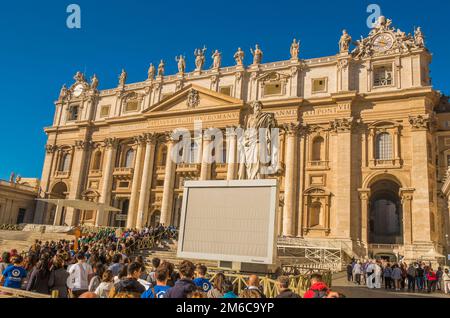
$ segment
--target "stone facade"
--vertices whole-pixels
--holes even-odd
[[[359,256],[388,253],[417,258],[431,250],[443,253],[448,225],[447,203],[439,195],[439,183],[447,168],[446,150],[450,153],[450,126],[443,126],[442,122],[450,123],[450,113],[436,111],[442,96],[432,88],[429,69],[431,54],[425,47],[420,27],[412,37],[392,28],[392,21],[381,18],[377,26],[350,52],[350,37],[345,31],[339,44],[339,53],[333,56],[310,59],[299,58],[299,42],[293,41],[290,60],[263,63],[262,48],[252,50],[253,64],[245,67],[244,52],[240,50],[235,54],[236,66],[222,67],[215,52],[213,69],[203,70],[203,63],[196,63],[196,70],[188,73],[184,64],[177,75],[164,76],[164,60],[156,68],[151,64],[146,81],[127,85],[125,70],[120,76],[118,87],[99,91],[97,77],[88,83],[83,74],[77,73],[74,84],[69,88],[63,87],[57,101],[53,125],[45,129],[48,139],[41,183],[42,195],[49,198],[83,199],[110,204],[124,211],[100,215],[95,211],[78,211],[68,208],[59,221],[54,219],[54,208],[40,202],[35,215],[34,222],[73,225],[80,223],[102,226],[140,227],[158,222],[179,225],[184,180],[237,179],[236,136],[229,133],[224,146],[227,163],[211,163],[207,161],[210,139],[194,136],[195,146],[191,151],[196,159],[182,164],[172,163],[169,155],[175,145],[169,133],[182,126],[194,133],[196,121],[202,121],[203,129],[214,127],[224,131],[228,128],[242,126],[254,100],[262,102],[264,112],[273,113],[280,128],[280,172],[269,177],[278,179],[281,189],[278,229],[280,235],[343,244],[347,250]]]
[[[12,180],[9,182],[0,180],[0,225],[10,225],[28,223],[32,223],[36,206],[36,199],[38,195],[39,181],[35,179],[22,179],[18,182]]]

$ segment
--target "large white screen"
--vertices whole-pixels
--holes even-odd
[[[185,193],[184,197],[178,256],[188,258],[273,264],[275,238],[274,234],[275,226],[275,212],[278,204],[277,185],[276,180],[259,180],[257,181],[212,181],[186,182],[185,187]]]

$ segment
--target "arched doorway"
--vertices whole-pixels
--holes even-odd
[[[369,230],[369,244],[403,244],[403,215],[401,199],[399,195],[400,189],[400,185],[395,181],[387,179],[376,181],[370,188],[369,219]]]

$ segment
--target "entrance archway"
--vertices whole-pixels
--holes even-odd
[[[57,182],[53,187],[49,197],[51,199],[66,199],[67,197],[68,190],[67,185],[63,182]],[[46,223],[59,225],[64,224],[65,217],[66,213],[66,209],[67,208],[63,207],[61,213],[57,217],[56,212],[56,206],[53,206],[50,211],[49,217],[47,222]],[[55,220],[55,217],[59,218],[57,219],[59,220]]]
[[[155,227],[160,224],[161,212],[159,210],[157,210],[153,212],[150,218],[149,226],[151,227]]]
[[[401,199],[399,195],[400,189],[400,185],[393,180],[383,179],[372,184],[370,188],[369,219],[369,226],[368,230],[369,234],[369,244],[403,244],[403,215]]]

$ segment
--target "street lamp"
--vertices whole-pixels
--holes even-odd
[[[447,234],[445,235],[446,241],[446,253],[447,251],[446,255],[447,254],[445,258],[445,265],[447,266],[448,259],[450,254],[449,253],[449,242],[448,238],[449,240],[449,235]]]

